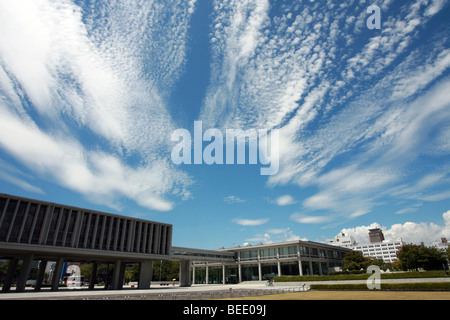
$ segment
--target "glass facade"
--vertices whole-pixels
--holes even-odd
[[[281,275],[299,275],[299,264],[296,260],[295,262],[282,262],[280,263]]]
[[[215,267],[217,268],[209,268],[208,271],[208,284],[221,284],[223,281],[223,268],[219,267],[221,268]]]
[[[300,241],[289,245],[270,245],[252,246],[248,248],[240,248],[235,251],[235,255],[237,259],[236,264],[232,267],[226,265],[225,283],[233,283],[245,281],[265,281],[281,275],[327,275],[331,271],[339,271],[342,265],[342,258],[349,249],[337,247],[330,248],[329,246],[318,243],[308,244]],[[222,269],[216,271],[214,264],[208,265],[208,283],[223,283]],[[196,283],[205,283],[204,274],[196,272],[200,278],[196,279]],[[202,266],[198,265],[195,267],[205,268],[205,265]],[[227,252],[233,252],[230,248]]]
[[[261,249],[260,252],[260,258],[263,259],[271,259],[276,258],[277,254],[276,252],[276,248],[270,248],[266,249]]]
[[[301,263],[303,274],[304,275],[312,275],[312,272],[311,267],[308,261],[302,261]]]
[[[255,281],[259,280],[259,278],[258,265],[244,265],[242,266],[241,267],[242,281]]]
[[[282,258],[286,258],[297,257],[297,247],[295,246],[290,246],[288,247],[280,247],[279,250],[279,257]]]
[[[239,253],[241,254],[240,257],[241,260],[256,260],[258,257],[258,250],[246,250]]]

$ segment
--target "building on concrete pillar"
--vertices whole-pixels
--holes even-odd
[[[197,261],[193,262],[193,283],[233,283],[247,281],[265,281],[273,278],[277,276],[288,275],[323,275],[327,274],[331,271],[342,271],[342,260],[347,252],[352,250],[321,243],[301,240],[295,241],[287,242],[238,247],[219,250],[222,252],[233,252],[237,260],[233,263],[224,263]]]
[[[16,291],[24,290],[33,261],[53,261],[51,290],[57,290],[60,284],[64,263],[74,261],[92,263],[103,263],[115,265],[112,278],[112,288],[122,288],[124,264],[129,263],[141,263],[140,282],[139,286],[145,288],[150,286],[153,260],[169,259],[172,247],[172,225],[85,209],[4,194],[0,194],[0,259],[9,259],[11,270],[18,266],[21,260],[22,270],[17,280],[12,271],[6,275],[3,281],[2,291],[8,291],[13,283],[17,282]],[[41,288],[44,275],[41,268],[41,272],[36,282],[36,288]]]
[[[9,291],[14,283],[17,283],[16,290],[21,291],[25,289],[33,265],[38,265],[39,269],[33,280],[37,291],[41,289],[47,266],[51,265],[51,290],[58,290],[63,278],[64,264],[69,262],[82,263],[91,263],[93,274],[100,264],[107,265],[105,288],[122,289],[126,264],[139,263],[139,275],[138,288],[150,288],[153,271],[153,260],[180,260],[179,286],[189,286],[193,283],[233,283],[257,280],[261,281],[279,275],[327,274],[331,270],[339,270],[345,253],[348,249],[310,241],[299,241],[215,250],[194,249],[172,246],[172,225],[59,204],[4,194],[0,194],[0,260],[9,259],[9,266],[6,275],[0,280],[3,282],[2,291]],[[89,280],[89,289],[93,289],[96,280],[93,275]],[[15,277],[15,270],[22,265],[19,276]]]

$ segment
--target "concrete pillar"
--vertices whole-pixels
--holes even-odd
[[[209,270],[208,263],[206,263],[206,271],[205,280],[205,284],[208,284],[209,282]]]
[[[192,268],[192,283],[195,284],[195,277],[196,269],[194,265]]]
[[[140,271],[139,275],[138,288],[141,289],[149,289],[150,287],[151,282],[153,273],[153,262],[154,261],[150,260],[149,261],[145,261],[140,263]]]
[[[226,284],[226,274],[225,276],[226,270],[225,265],[222,265],[222,284]]]
[[[320,276],[323,275],[322,270],[322,264],[319,260],[319,262],[317,262],[319,266],[319,274]]]
[[[258,260],[258,280],[261,281],[262,281],[262,274],[261,261],[260,263],[261,258],[260,254],[260,250],[257,250]]]
[[[89,290],[93,290],[95,286],[96,282],[96,277],[98,265],[97,261],[92,264],[91,274],[89,280]]]
[[[261,264],[262,263],[258,262],[258,280],[261,281],[262,281],[262,271]]]
[[[53,291],[57,291],[59,286],[59,283],[61,275],[64,262],[64,261],[63,257],[59,257],[58,261],[56,263],[55,269],[53,272],[52,284],[51,289]]]
[[[281,276],[281,265],[280,261],[277,261],[277,266],[278,276]]]
[[[313,271],[312,261],[310,259],[309,263],[309,267],[310,271],[309,269],[309,275],[313,275],[314,274]]]
[[[238,282],[241,283],[242,281],[242,270],[240,262],[238,265]]]
[[[117,260],[114,265],[114,269],[112,279],[112,288],[113,290],[117,290],[122,289],[123,285],[124,267],[124,265],[121,260]]]
[[[41,260],[39,266],[39,271],[36,282],[35,289],[33,290],[37,291],[40,291],[44,277],[45,273],[46,266],[47,264],[47,260]]]
[[[33,260],[33,256],[32,254],[27,256],[23,259],[22,268],[16,289],[17,292],[21,292],[25,290],[27,279],[28,281],[28,276],[30,272]]]
[[[14,280],[15,271],[17,267],[18,263],[19,260],[16,258],[14,258],[9,261],[9,263],[8,268],[6,276],[2,289],[3,292],[9,292]]]
[[[180,287],[184,287],[191,286],[190,275],[190,266],[191,262],[188,260],[181,260],[180,263]]]
[[[300,258],[298,262],[299,268],[299,275],[302,276],[303,276],[302,264],[302,260]]]

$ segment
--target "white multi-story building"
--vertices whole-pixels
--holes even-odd
[[[352,249],[358,251],[362,252],[364,257],[370,257],[378,259],[383,259],[383,261],[387,263],[391,263],[397,260],[397,252],[401,246],[405,244],[401,238],[394,241],[388,240],[380,240],[385,238],[383,237],[381,230],[376,230],[376,233],[380,236],[375,239],[381,239],[378,241],[373,239],[375,237],[371,237],[371,243],[361,244],[356,243],[356,242],[352,236],[342,233],[335,237],[335,239],[329,241],[330,244],[344,247]],[[369,230],[373,234],[375,229]]]
[[[361,251],[365,257],[370,257],[378,259],[383,259],[383,261],[387,263],[391,263],[397,260],[397,253],[400,247],[405,244],[400,238],[395,241],[385,240],[381,242],[366,244],[357,245],[353,247],[353,250]]]
[[[335,237],[335,239],[327,241],[331,244],[352,249],[356,244],[356,242],[352,236],[346,235],[345,233],[341,233]]]
[[[432,244],[432,246],[442,250],[447,250],[449,246],[449,243],[445,237],[444,237],[439,240],[441,241],[434,241]]]

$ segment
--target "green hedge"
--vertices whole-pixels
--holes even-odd
[[[322,281],[345,280],[365,280],[371,275],[367,273],[362,274],[345,274],[325,275],[321,276],[317,275],[309,276],[285,276],[275,277],[273,280],[276,282],[292,282],[315,281]],[[417,278],[427,278],[446,277],[450,277],[442,271],[428,271],[424,272],[409,272],[381,273],[381,279],[394,279]]]
[[[450,291],[450,282],[429,282],[425,283],[389,283],[381,284],[381,290],[392,290],[415,291]],[[311,290],[369,290],[366,284],[332,284],[328,285],[324,284],[311,284]]]

